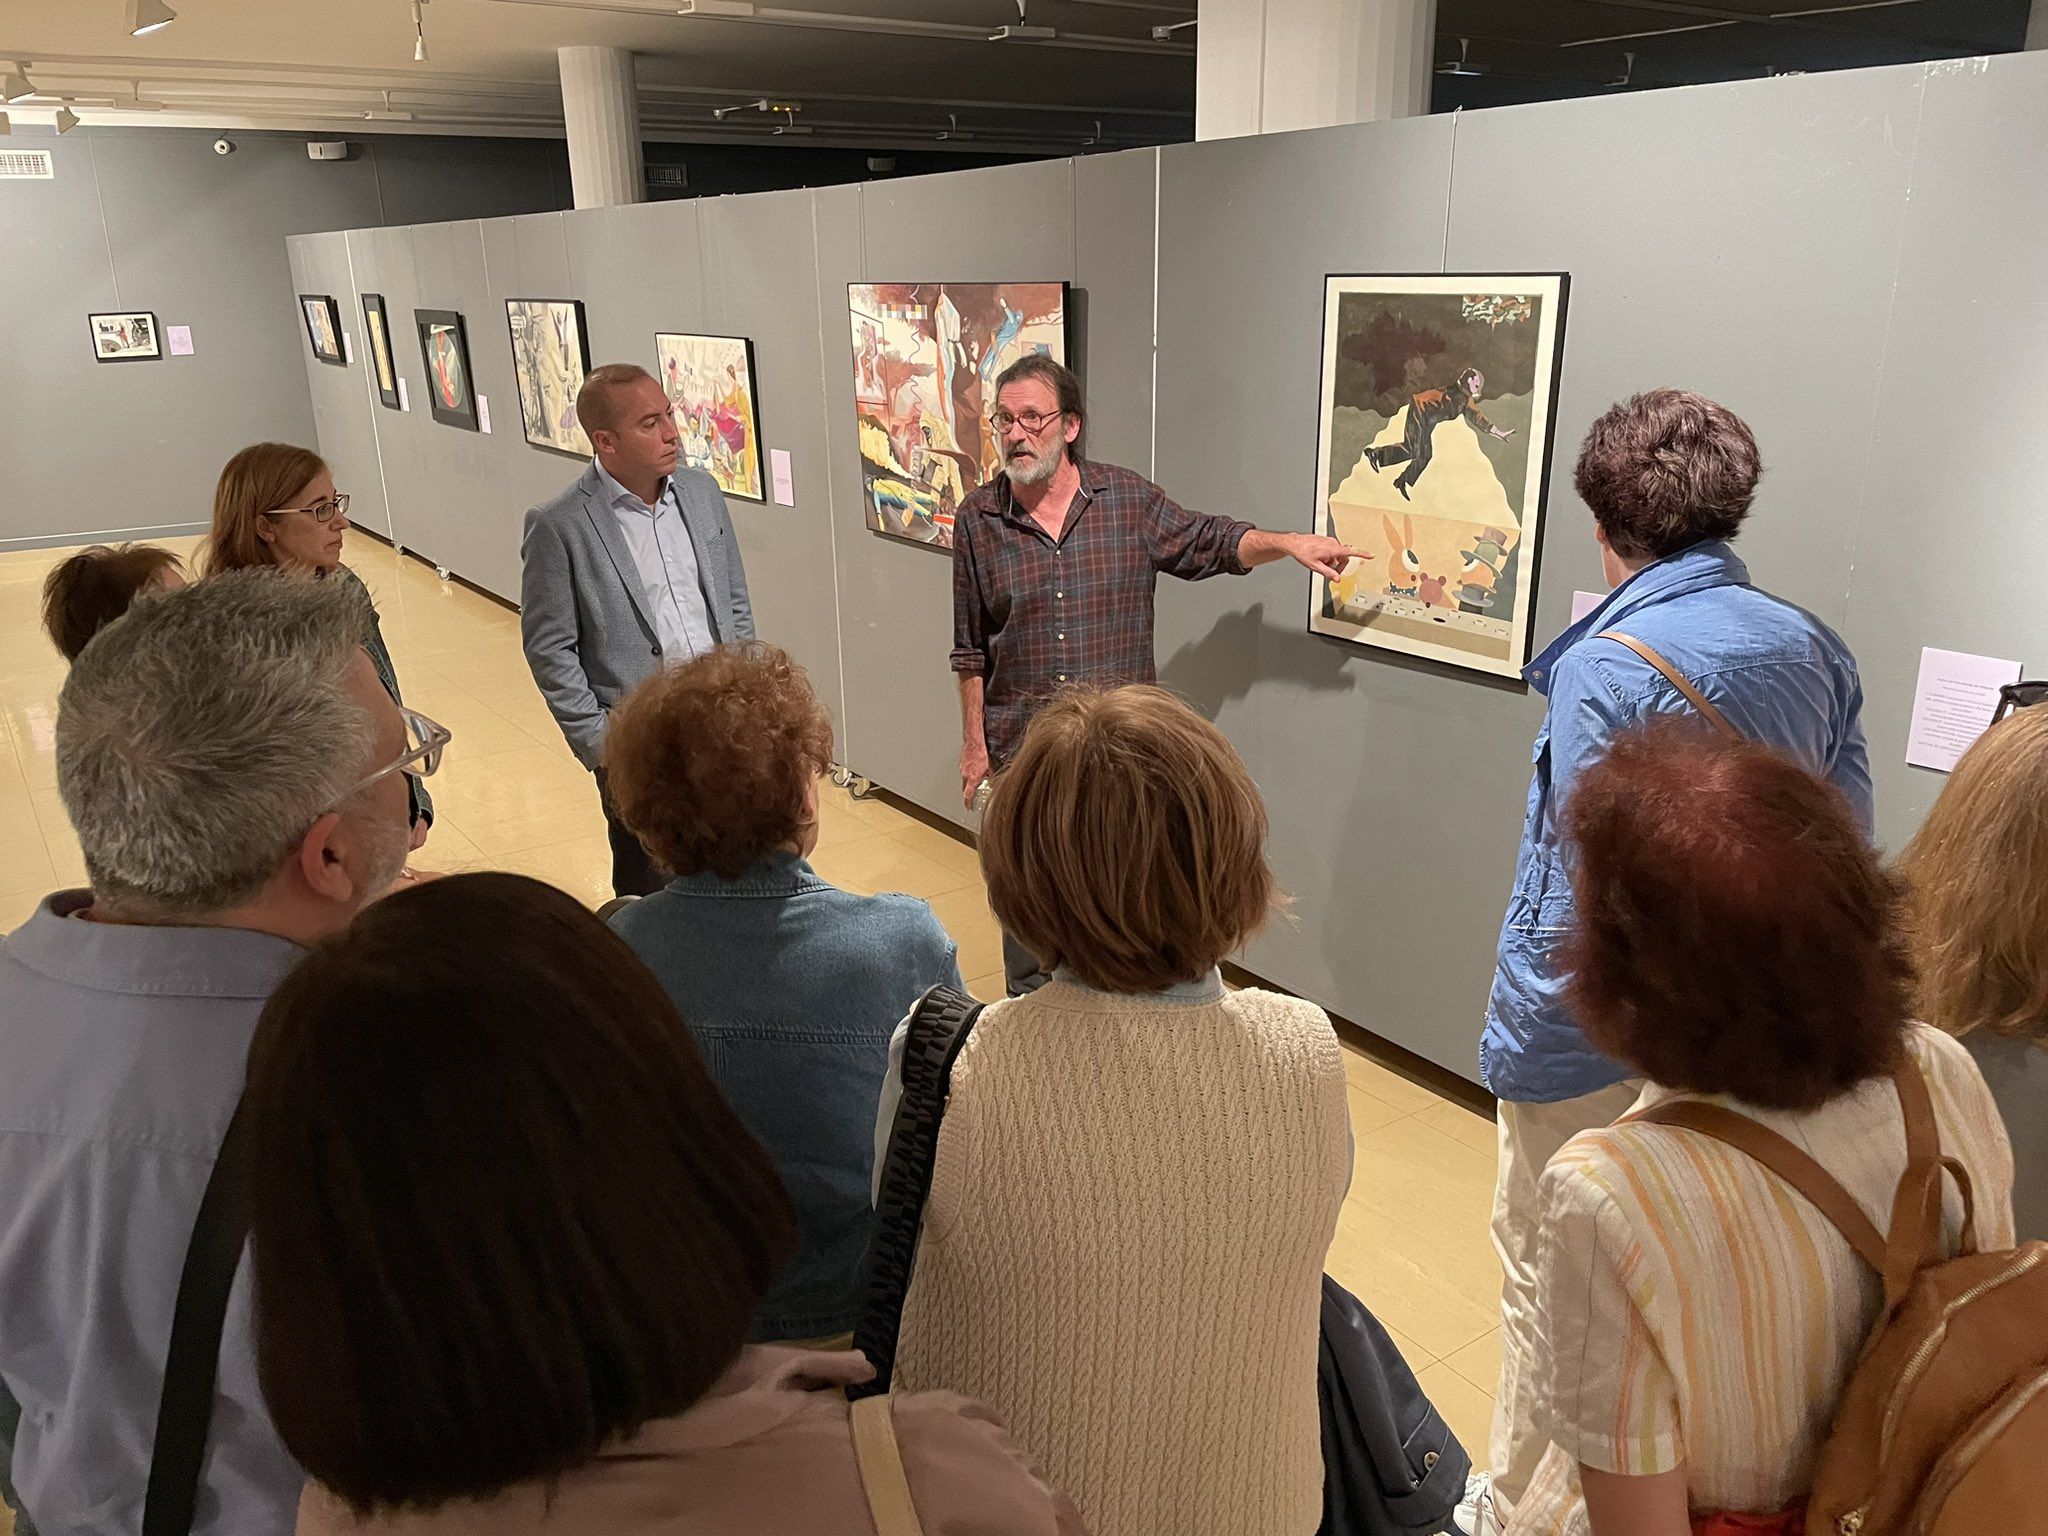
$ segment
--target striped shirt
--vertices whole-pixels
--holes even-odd
[[[1684,1468],[1693,1510],[1772,1513],[1804,1498],[1842,1390],[1882,1306],[1882,1283],[1816,1210],[1781,1181],[1742,1154],[1691,1132],[1636,1122],[1582,1133],[1553,1158],[1543,1177],[1544,1228],[1538,1263],[1539,1390],[1536,1417],[1553,1443],[1511,1523],[1513,1536],[1576,1536],[1589,1528],[1578,1487],[1578,1464],[1633,1476]],[[1908,1045],[1928,1082],[1943,1146],[1972,1175],[1982,1247],[2012,1246],[2012,1153],[1994,1102],[1969,1054],[1946,1034],[1915,1024]],[[1884,1232],[1905,1159],[1903,1120],[1891,1081],[1878,1078],[1810,1113],[1771,1112],[1720,1099],[1785,1135],[1836,1176]],[[1945,1195],[1945,1238],[1954,1253],[1961,1226],[1961,1201],[1951,1179]],[[1638,1108],[1683,1095],[1652,1085]]]

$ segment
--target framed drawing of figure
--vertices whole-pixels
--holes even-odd
[[[1326,278],[1315,529],[1378,557],[1353,564],[1338,581],[1312,575],[1309,629],[1366,647],[1396,651],[1498,676],[1517,677],[1528,656],[1568,279],[1555,274],[1332,276]]]
[[[395,410],[401,408],[394,358],[392,353],[385,300],[381,294],[366,293],[362,296],[367,344],[372,365],[373,382],[382,405]]]
[[[338,307],[332,296],[303,294],[299,296],[302,313],[314,354],[320,361],[339,366],[346,366]]]
[[[472,431],[480,430],[463,317],[458,311],[416,310],[415,315],[427,380],[427,390],[432,416],[442,423]]]
[[[657,333],[657,374],[667,395],[682,442],[681,457],[685,463],[710,473],[726,494],[756,501],[766,501],[751,340],[741,338],[675,333]]]
[[[593,447],[576,418],[575,402],[589,366],[581,301],[510,299],[507,306],[515,378],[526,440],[535,446],[588,459]]]
[[[160,334],[153,312],[94,313],[88,316],[96,362],[110,362],[159,359],[162,355]]]

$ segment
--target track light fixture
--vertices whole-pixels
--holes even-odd
[[[412,18],[415,24],[416,40],[413,58],[415,62],[428,62],[430,57],[424,39],[423,6],[428,0],[412,0]]]
[[[992,42],[1021,41],[1044,41],[1053,39],[1058,35],[1053,27],[1029,24],[1026,11],[1027,0],[1016,0],[1019,20],[1016,24],[999,27],[989,34],[988,40]]]
[[[26,77],[23,67],[7,69],[4,74],[0,74],[0,103],[10,104],[23,100],[37,93],[36,89]]]
[[[142,36],[166,27],[177,19],[177,13],[163,0],[127,0],[126,10],[128,32],[133,36]]]
[[[59,106],[55,114],[56,132],[60,135],[66,134],[78,125],[80,121],[67,102]]]

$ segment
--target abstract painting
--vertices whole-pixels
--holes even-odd
[[[385,300],[381,294],[366,293],[362,296],[367,342],[371,358],[374,384],[382,404],[390,409],[400,409],[402,402],[398,391],[395,364],[390,343],[389,328]]]
[[[428,397],[432,416],[439,422],[477,432],[478,418],[463,316],[455,311],[415,310],[415,315],[428,385]]]
[[[656,336],[658,373],[682,438],[681,457],[684,463],[710,473],[726,494],[757,501],[766,501],[751,342],[743,338],[660,332]]]
[[[950,549],[954,517],[961,502],[1000,469],[1000,448],[986,420],[995,403],[994,381],[1009,364],[1036,351],[1067,362],[1065,283],[932,283],[850,284],[849,301],[857,415],[868,528],[912,542]]]
[[[346,366],[338,307],[332,296],[303,294],[298,297],[314,354],[319,360],[338,366]]]
[[[510,299],[507,304],[515,378],[526,440],[535,446],[584,458],[592,457],[593,447],[576,418],[575,402],[590,366],[581,301]]]
[[[162,356],[160,333],[153,312],[92,313],[88,316],[96,361],[105,362],[158,359]]]
[[[1563,273],[1420,276],[1333,276],[1326,278],[1316,528],[1374,557],[1352,563],[1339,581],[1311,576],[1310,631],[1501,676],[1518,677],[1529,647],[1567,287]]]

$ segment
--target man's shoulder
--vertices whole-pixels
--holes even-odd
[[[1080,469],[1083,484],[1093,489],[1103,489],[1146,495],[1158,489],[1149,478],[1131,469],[1105,461],[1083,460]]]
[[[536,504],[530,509],[529,516],[542,522],[557,523],[580,511],[594,487],[595,470],[587,465],[582,472],[553,496]]]

